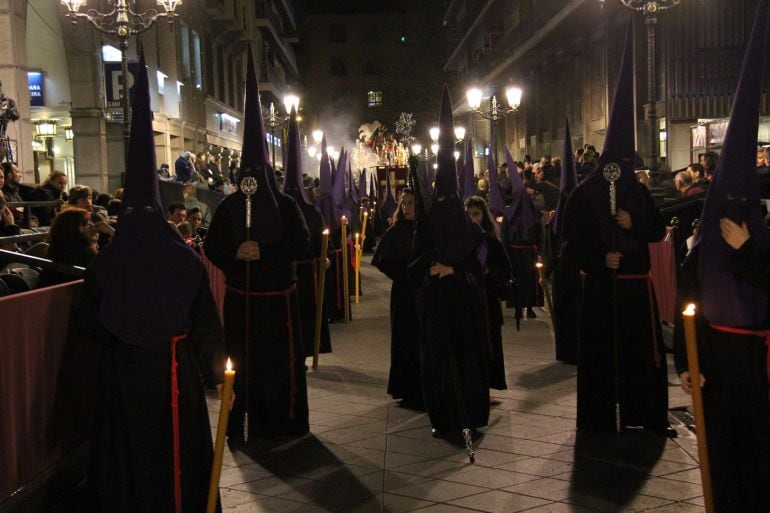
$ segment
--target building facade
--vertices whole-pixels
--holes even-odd
[[[471,85],[480,85],[488,96],[496,93],[500,99],[505,85],[516,84],[524,90],[520,110],[493,124],[478,115],[468,114],[467,103],[456,103],[457,114],[467,116],[477,148],[489,144],[492,130],[501,157],[503,143],[519,158],[559,154],[563,146],[565,117],[570,121],[574,145],[592,144],[601,150],[628,19],[633,16],[635,29],[635,76],[637,128],[637,149],[649,164],[653,137],[658,142],[659,170],[679,170],[698,158],[697,154],[710,149],[718,151],[758,0],[685,0],[657,14],[652,41],[644,15],[630,10],[617,0],[454,0],[446,2],[443,22],[447,32],[448,47],[444,70],[457,76],[457,98]],[[649,77],[655,83],[656,129],[651,133]],[[770,123],[763,117],[760,129],[760,141],[769,141]],[[648,47],[651,43],[655,51],[655,67],[648,66]],[[768,96],[764,96],[761,115],[769,115]]]
[[[0,75],[6,96],[17,100],[22,116],[7,132],[17,150],[15,157],[27,183],[44,180],[51,170],[63,170],[70,176],[70,182],[89,185],[100,191],[112,191],[120,185],[125,162],[121,99],[123,84],[118,40],[93,28],[86,20],[73,25],[60,2],[45,0],[0,0]],[[207,152],[221,158],[221,167],[236,161],[241,147],[243,97],[247,51],[250,46],[257,62],[263,104],[275,103],[298,78],[294,45],[297,41],[293,7],[289,0],[182,0],[173,26],[160,19],[148,30],[128,40],[129,88],[136,64],[138,43],[144,48],[150,81],[157,164],[172,163],[184,151]],[[138,0],[132,7],[137,13],[159,8],[154,0]],[[109,13],[112,4],[102,0],[88,0],[86,7]],[[49,133],[55,124],[56,134]]]
[[[374,2],[366,3],[350,1],[309,0],[304,3],[304,14],[300,27],[302,51],[299,58],[305,101],[304,113],[309,129],[319,128],[325,131],[329,144],[350,148],[356,139],[359,125],[378,121],[393,133],[401,112],[411,113],[416,123],[412,132],[425,146],[430,142],[428,129],[437,124],[441,90],[445,75],[442,70],[443,41],[441,23],[441,0]]]

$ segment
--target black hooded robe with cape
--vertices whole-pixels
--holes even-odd
[[[101,291],[87,271],[83,296],[77,312],[79,328],[87,335],[98,339],[102,345],[95,403],[94,420],[88,476],[88,511],[101,513],[174,512],[172,425],[170,402],[171,392],[171,352],[168,343],[145,348],[126,343],[107,333],[97,320]],[[182,511],[204,511],[207,501],[213,450],[207,405],[201,383],[201,376],[209,388],[222,381],[225,350],[221,325],[210,289],[208,277],[203,269],[197,293],[190,309],[188,324],[180,333],[188,335],[176,345],[179,399]]]
[[[644,186],[635,182],[630,185],[636,189],[644,205],[637,205],[639,215],[632,215],[633,228],[624,234],[636,243],[636,250],[622,250],[617,282],[617,310],[618,326],[621,426],[640,426],[663,433],[667,427],[668,396],[666,362],[652,283],[644,278],[651,270],[648,243],[659,241],[665,233],[665,223],[650,194]],[[579,333],[577,417],[577,429],[597,431],[615,431],[615,371],[613,341],[613,299],[611,274],[605,263],[605,256],[610,250],[601,234],[599,214],[582,187],[577,187],[569,199],[565,209],[563,234],[565,241],[562,257],[585,274],[579,317]],[[625,208],[619,197],[618,208]]]
[[[261,259],[250,263],[250,324],[248,373],[249,387],[249,436],[301,435],[308,432],[308,403],[300,316],[296,288],[297,278],[295,262],[307,254],[311,238],[303,216],[295,200],[283,194],[276,194],[276,200],[280,214],[282,233],[279,241],[272,243],[260,243]],[[227,288],[224,306],[225,337],[229,354],[237,361],[245,359],[245,293],[245,263],[235,259],[237,249],[245,240],[245,206],[242,199],[232,195],[224,200],[217,210],[210,226],[205,247],[207,257],[225,273]],[[235,440],[242,438],[244,406],[236,400],[228,426],[228,436]],[[243,380],[236,380],[235,389],[236,397],[246,397]]]
[[[420,374],[420,351],[419,320],[414,290],[408,279],[407,270],[413,242],[415,222],[407,220],[398,220],[386,231],[379,242],[372,260],[373,265],[392,280],[390,303],[391,333],[391,362],[387,392],[395,399],[402,399],[404,405],[419,406],[423,404],[423,399]]]
[[[512,275],[510,263],[504,247],[494,232],[487,232],[485,236],[487,251],[486,265],[484,267],[484,287],[485,291],[484,302],[487,348],[489,388],[507,390],[502,335],[502,327],[504,319],[500,301],[510,297]]]

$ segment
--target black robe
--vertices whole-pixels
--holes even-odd
[[[641,278],[649,274],[650,262],[648,243],[660,241],[665,233],[665,224],[648,191],[641,184],[634,184],[642,189],[643,206],[638,206],[644,214],[632,216],[633,228],[625,233],[639,244],[636,251],[623,251],[615,282],[616,292],[613,299],[613,280],[611,271],[606,268],[605,256],[609,250],[599,232],[599,215],[583,190],[578,187],[571,195],[565,208],[563,235],[565,243],[562,258],[585,274],[582,301],[580,308],[577,407],[577,429],[597,431],[615,431],[616,376],[613,328],[613,310],[617,309],[619,395],[621,426],[640,426],[663,433],[667,427],[668,395],[666,361],[652,282]]]
[[[240,365],[235,383],[236,401],[229,418],[228,435],[234,442],[243,438],[243,415],[248,407],[249,436],[302,435],[309,430],[307,393],[301,325],[296,288],[296,261],[306,255],[310,241],[310,235],[301,211],[293,198],[279,194],[276,199],[281,216],[282,234],[278,243],[260,243],[261,259],[250,263],[250,296],[246,295],[246,263],[235,259],[238,247],[245,241],[244,214],[233,219],[229,208],[218,207],[210,226],[205,246],[207,258],[225,273],[227,288],[224,305],[224,326],[228,352],[236,362],[244,362],[248,351],[248,366]],[[245,317],[248,300],[250,332],[248,349],[246,345]]]
[[[83,296],[76,314],[80,330],[103,343],[100,358],[88,475],[89,512],[118,513],[152,512],[163,513],[174,511],[173,484],[173,458],[171,400],[171,358],[170,343],[148,348],[130,345],[109,334],[98,321],[100,291],[87,271]],[[208,412],[201,377],[210,388],[224,379],[224,344],[222,330],[205,271],[184,330],[188,336],[177,343],[180,438],[182,511],[205,511],[207,500],[213,451]]]
[[[302,209],[310,234],[310,245],[308,251],[297,263],[298,297],[302,327],[302,339],[305,357],[313,356],[314,352],[315,324],[319,266],[318,261],[322,243],[322,233],[324,226],[321,214],[314,209]],[[332,353],[328,319],[326,312],[326,305],[324,305],[321,321],[320,353]]]
[[[395,399],[403,399],[404,403],[418,406],[423,404],[423,400],[420,373],[420,340],[419,321],[414,289],[408,279],[407,270],[413,241],[414,221],[402,220],[390,227],[379,242],[371,263],[392,280],[390,303],[391,333],[391,362],[387,392]]]
[[[768,402],[768,380],[767,341],[764,337],[720,331],[711,327],[706,319],[699,315],[696,319],[699,360],[701,372],[706,381],[702,390],[708,447],[716,512],[770,511],[770,413]],[[731,258],[729,265],[731,271],[736,277],[770,293],[770,255],[759,250],[750,238]],[[699,301],[700,287],[698,281],[698,249],[697,245],[683,262],[683,291],[680,295],[680,312],[687,303]],[[677,322],[674,343],[675,366],[680,374],[688,369],[686,350],[681,322]],[[770,323],[770,311],[763,326],[755,330],[767,330]]]
[[[488,423],[489,411],[489,384],[485,345],[486,341],[482,301],[483,287],[483,270],[475,253],[470,255],[460,264],[454,266],[454,274],[443,278],[428,275],[433,261],[430,253],[413,255],[408,272],[410,280],[417,291],[418,311],[421,322],[421,375],[424,399],[432,426],[437,432],[444,433],[453,430],[482,427]]]
[[[486,331],[489,387],[494,389],[501,390],[507,390],[501,329],[504,322],[500,300],[510,297],[511,267],[504,247],[496,235],[487,233],[485,238],[487,246],[487,257],[484,269],[484,280],[485,296],[484,310]]]
[[[541,226],[538,221],[530,230],[526,239],[518,237],[507,223],[502,224],[501,239],[505,247],[517,287],[517,293],[512,305],[509,301],[509,307],[514,306],[519,310],[532,307],[543,303],[538,300],[539,292],[538,276],[535,265],[538,252],[538,234]]]
[[[549,256],[545,265],[550,271],[553,309],[551,316],[555,337],[555,360],[569,364],[576,364],[578,359],[579,307],[581,302],[582,282],[579,269],[569,261],[561,258],[561,238],[553,232],[550,225],[546,227],[544,242],[544,254],[547,249]]]

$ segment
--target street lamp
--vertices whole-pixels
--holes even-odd
[[[657,85],[656,66],[656,36],[657,14],[679,4],[682,0],[621,0],[622,5],[630,9],[644,14],[647,28],[647,46],[648,110],[648,120],[650,135],[650,151],[648,167],[653,177],[653,184],[657,183],[658,177],[660,134],[658,123],[656,106],[657,100],[656,89]]]
[[[505,89],[506,100],[508,103],[508,107],[503,107],[498,101],[495,95],[492,95],[489,100],[489,107],[486,109],[482,109],[483,92],[480,88],[474,87],[469,89],[466,94],[469,107],[471,111],[490,121],[490,139],[493,145],[494,156],[497,156],[497,148],[494,130],[497,121],[504,118],[510,113],[517,112],[521,103],[522,91],[520,88],[511,86]]]
[[[79,19],[84,19],[100,32],[117,37],[119,41],[121,53],[123,87],[121,91],[121,98],[123,113],[124,147],[124,155],[127,163],[128,153],[128,144],[130,136],[128,86],[128,68],[127,57],[128,41],[130,37],[146,31],[160,18],[167,17],[169,26],[173,25],[174,19],[177,15],[176,8],[182,4],[182,0],[156,0],[157,5],[163,8],[162,13],[155,9],[151,9],[144,12],[134,12],[130,6],[131,0],[110,0],[113,7],[111,11],[103,13],[94,9],[88,9],[83,13],[79,12],[81,8],[86,5],[87,0],[61,0],[61,4],[67,8],[66,16],[70,18],[73,26],[77,25]]]
[[[281,126],[289,120],[292,107],[297,113],[299,109],[300,98],[293,94],[286,94],[283,99],[284,106],[286,111],[285,115],[277,114],[273,103],[271,102],[267,119],[265,121],[266,126],[270,128],[272,155],[272,166],[275,171],[276,150],[275,147],[275,131],[276,127]]]

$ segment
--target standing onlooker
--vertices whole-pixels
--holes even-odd
[[[692,186],[692,178],[690,174],[685,171],[679,171],[675,176],[673,181],[677,192],[680,197],[684,197],[688,195],[687,191],[691,184]]]
[[[193,163],[194,161],[194,155],[191,151],[186,151],[180,155],[175,162],[175,167],[176,181],[184,184],[191,180],[194,169]]]
[[[186,221],[187,215],[187,209],[184,203],[176,201],[172,202],[167,206],[166,211],[167,220],[171,222],[175,225],[181,224],[182,222]]]

